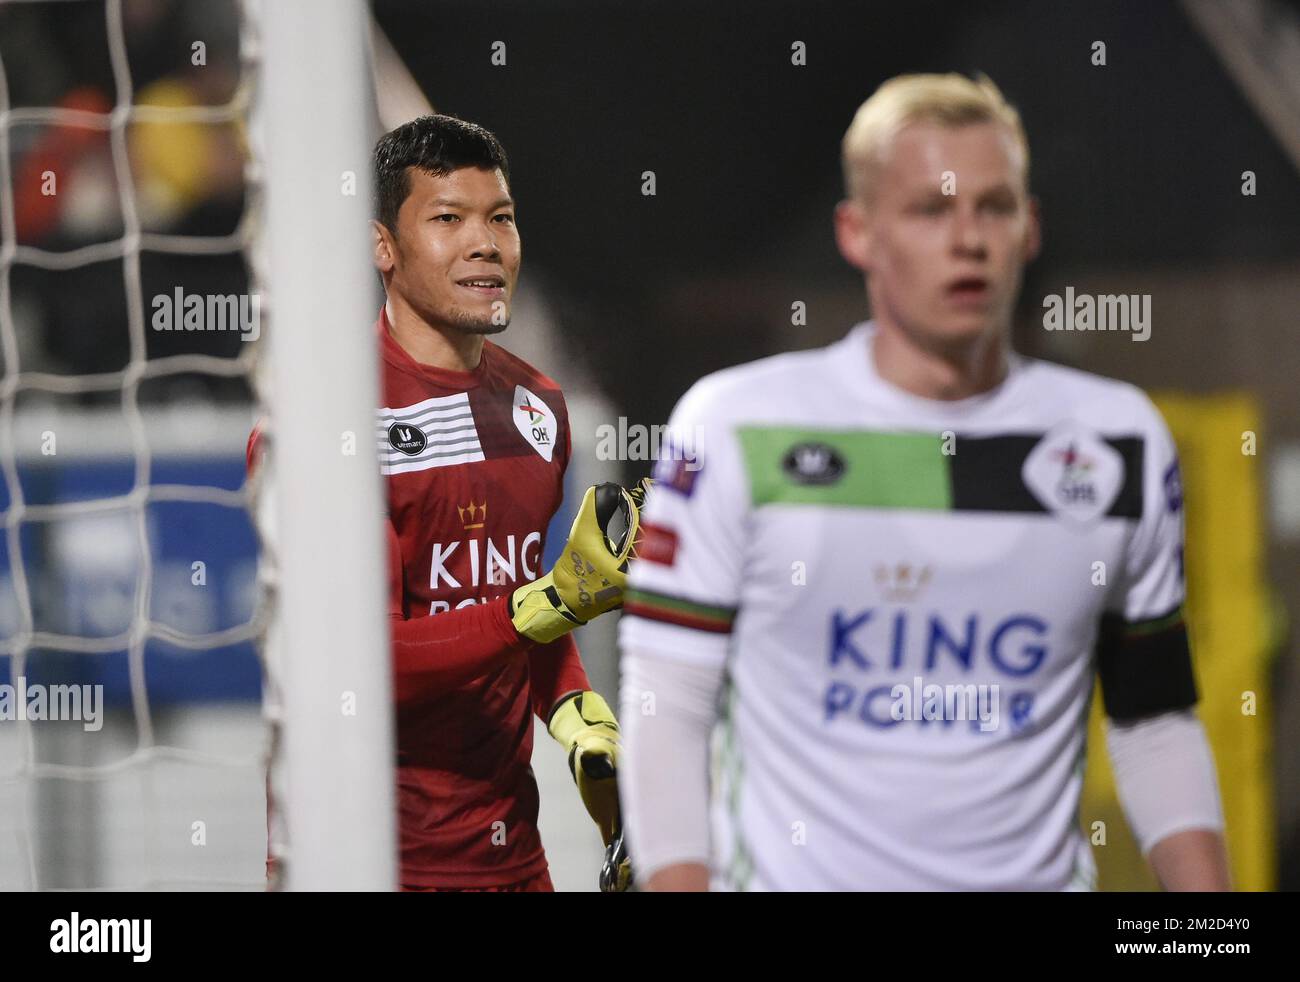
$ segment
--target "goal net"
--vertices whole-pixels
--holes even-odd
[[[267,765],[273,775],[278,832],[273,838],[290,888],[389,889],[393,879],[391,739],[381,557],[379,476],[365,448],[375,405],[374,356],[365,330],[376,309],[364,238],[373,97],[365,60],[366,13],[356,0],[141,4],[112,0],[27,0],[0,5],[0,495],[6,542],[0,553],[0,889],[265,889]],[[266,462],[248,479],[243,455],[250,428],[267,420]]]

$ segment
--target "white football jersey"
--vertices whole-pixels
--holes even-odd
[[[873,326],[866,322],[827,348],[776,356],[709,375],[689,389],[672,414],[620,629],[622,646],[649,657],[725,667],[726,686],[714,743],[712,864],[715,887],[735,889],[828,890],[1091,889],[1095,877],[1089,846],[1077,828],[1086,725],[1095,674],[1100,669],[1106,709],[1115,718],[1135,718],[1195,703],[1183,621],[1182,502],[1174,443],[1152,402],[1132,385],[1012,354],[1003,383],[979,396],[947,403],[914,396],[882,380],[872,363]]]

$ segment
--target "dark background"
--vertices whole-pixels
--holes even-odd
[[[917,0],[905,3],[598,3],[557,0],[469,5],[379,1],[375,15],[438,111],[470,118],[497,132],[509,154],[526,251],[525,276],[542,267],[562,312],[564,335],[575,342],[566,357],[589,357],[595,377],[637,418],[661,420],[695,377],[721,366],[838,336],[856,312],[831,303],[829,296],[862,297],[861,279],[839,259],[831,234],[831,211],[840,194],[839,143],[856,107],[885,78],[907,71],[985,71],[1019,109],[1031,141],[1033,190],[1042,199],[1045,250],[1028,275],[1023,296],[1032,309],[1060,268],[1290,259],[1300,256],[1300,185],[1295,169],[1243,100],[1177,5],[1169,2],[981,3]],[[809,303],[809,329],[802,337],[789,327],[789,303],[796,297]],[[1240,173],[1256,172],[1261,195],[1242,197]],[[791,66],[791,42],[807,43],[807,66]],[[641,196],[641,173],[656,173],[657,196]],[[491,65],[492,42],[506,42],[507,66]],[[1091,65],[1092,43],[1107,44],[1107,65]]]
[[[1019,350],[1158,389],[1203,394],[1232,389],[1251,392],[1264,414],[1263,485],[1278,447],[1300,441],[1300,324],[1300,182],[1297,171],[1178,2],[1098,0],[1084,4],[918,0],[902,3],[587,2],[556,0],[466,5],[376,0],[375,15],[434,108],[479,122],[497,133],[508,151],[524,246],[524,281],[543,284],[559,327],[542,367],[580,360],[593,382],[633,423],[662,423],[685,388],[704,373],[776,352],[827,343],[867,314],[862,279],[839,258],[831,232],[831,211],[841,193],[839,142],[855,110],[880,82],[902,71],[988,73],[1020,111],[1032,146],[1031,183],[1042,204],[1045,249],[1026,274],[1015,334]],[[1144,345],[1104,336],[1048,335],[1040,326],[1042,297],[1070,285],[1080,291],[1152,294],[1153,338]],[[1297,784],[1300,708],[1293,644],[1286,640],[1274,670],[1279,722],[1274,732],[1282,888],[1300,885]],[[1268,573],[1283,607],[1300,611],[1300,541],[1268,532]],[[807,303],[807,326],[790,325],[791,302]],[[793,41],[807,44],[806,66],[791,65]],[[1256,174],[1257,195],[1242,195],[1242,172]],[[507,65],[492,65],[492,44],[505,42]],[[657,195],[640,193],[646,170],[656,174]],[[1091,63],[1096,41],[1106,45],[1106,65]]]
[[[1091,0],[1087,3],[948,0],[737,2],[527,0],[463,3],[374,0],[374,16],[433,106],[495,130],[508,150],[524,248],[523,284],[544,295],[554,328],[536,365],[565,382],[580,375],[633,424],[661,424],[685,388],[704,373],[773,353],[828,343],[867,315],[862,279],[838,257],[830,214],[841,193],[839,142],[857,106],[888,76],[913,71],[985,72],[1021,112],[1031,146],[1031,185],[1042,204],[1045,249],[1027,273],[1015,330],[1017,349],[1167,393],[1246,392],[1261,409],[1258,468],[1267,511],[1270,496],[1300,493],[1269,478],[1282,457],[1300,455],[1300,185],[1297,169],[1177,1]],[[17,362],[4,371],[88,375],[122,370],[131,355],[121,259],[50,269],[19,256],[7,269]],[[7,130],[18,245],[51,257],[123,235],[116,179],[106,132],[16,121]],[[92,105],[104,113],[121,100],[111,70],[103,0],[0,5],[0,45],[9,107]],[[229,0],[123,0],[124,34],[136,104],[180,91],[187,105],[221,106],[240,85],[238,7]],[[166,149],[208,148],[203,171],[172,208],[142,214],[144,232],[180,236],[231,237],[249,217],[239,126],[222,123],[199,133],[154,135]],[[1270,698],[1282,888],[1300,886],[1300,685],[1294,641],[1284,636]],[[1154,324],[1146,344],[1118,335],[1049,334],[1041,329],[1041,299],[1070,285],[1080,292],[1151,294]],[[247,292],[249,286],[241,242],[198,258],[146,248],[141,257],[142,294]],[[179,372],[149,378],[139,386],[140,403],[166,409],[197,398],[242,409],[253,398],[246,378]],[[1300,614],[1300,533],[1262,521],[1267,573],[1279,610]],[[235,335],[149,333],[144,337],[148,359],[193,352],[233,359],[244,349]],[[132,181],[139,203],[176,186],[131,126]],[[112,386],[60,393],[58,402],[117,406],[122,391]],[[1300,15],[1300,0],[1223,0],[1222,8]],[[42,200],[33,177],[48,168],[60,174],[59,198]],[[329,106],[303,106],[301,138],[307,140]],[[209,48],[206,67],[190,63],[195,38]],[[791,325],[793,302],[807,304],[807,325]],[[330,174],[367,164],[321,159]],[[790,64],[794,41],[806,44],[807,64]],[[1258,193],[1242,195],[1242,172],[1254,172]],[[492,43],[505,43],[507,65],[492,65]],[[657,194],[641,194],[644,171],[655,173]],[[37,394],[20,387],[13,399],[19,411]],[[1094,43],[1106,45],[1106,65],[1093,65]]]

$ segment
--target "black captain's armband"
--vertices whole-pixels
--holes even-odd
[[[1111,719],[1121,722],[1188,708],[1198,700],[1181,604],[1165,615],[1141,622],[1127,622],[1119,615],[1105,614],[1102,619],[1097,640],[1097,662],[1105,711]]]

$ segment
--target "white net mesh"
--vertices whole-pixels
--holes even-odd
[[[199,344],[200,337],[178,354],[162,343],[157,316],[169,267],[146,268],[166,257],[200,279],[207,264],[239,260],[247,297],[257,295],[250,270],[257,221],[258,175],[239,155],[242,212],[233,231],[190,235],[138,171],[161,172],[157,188],[194,196],[191,145],[202,127],[224,135],[201,143],[227,165],[221,142],[244,131],[257,52],[249,16],[232,6],[227,15],[238,25],[233,96],[214,106],[171,99],[178,82],[154,81],[153,104],[141,105],[133,85],[129,38],[150,13],[142,4],[48,0],[1,6],[0,81],[0,465],[4,475],[5,581],[0,598],[0,758],[0,889],[261,888],[267,728],[258,705],[252,647],[264,634],[270,603],[255,587],[254,487],[242,478],[242,449],[253,414],[248,400],[259,344]],[[77,108],[76,98],[38,107],[10,102],[15,70],[30,63],[31,52],[13,47],[51,24],[21,7],[96,8],[104,26],[104,53],[86,40],[73,49],[43,53],[72,62],[106,57],[113,87],[103,110]],[[24,232],[42,206],[29,182],[53,176],[64,226],[76,226],[89,176],[74,184],[61,169],[28,172],[56,144],[70,169],[104,149],[100,180],[112,181],[120,235],[63,248],[31,243]],[[42,308],[78,296],[84,317],[55,315],[63,337],[95,339],[122,316],[105,312],[124,301],[125,364],[97,370],[107,360],[38,353]],[[44,692],[51,716],[57,686],[83,684],[107,693],[97,729],[82,704],[78,719],[41,719],[32,699]],[[106,265],[119,267],[120,287],[98,292],[98,281],[61,276],[96,273]],[[187,128],[185,140],[158,138],[168,127]],[[219,399],[202,379],[224,380]]]

